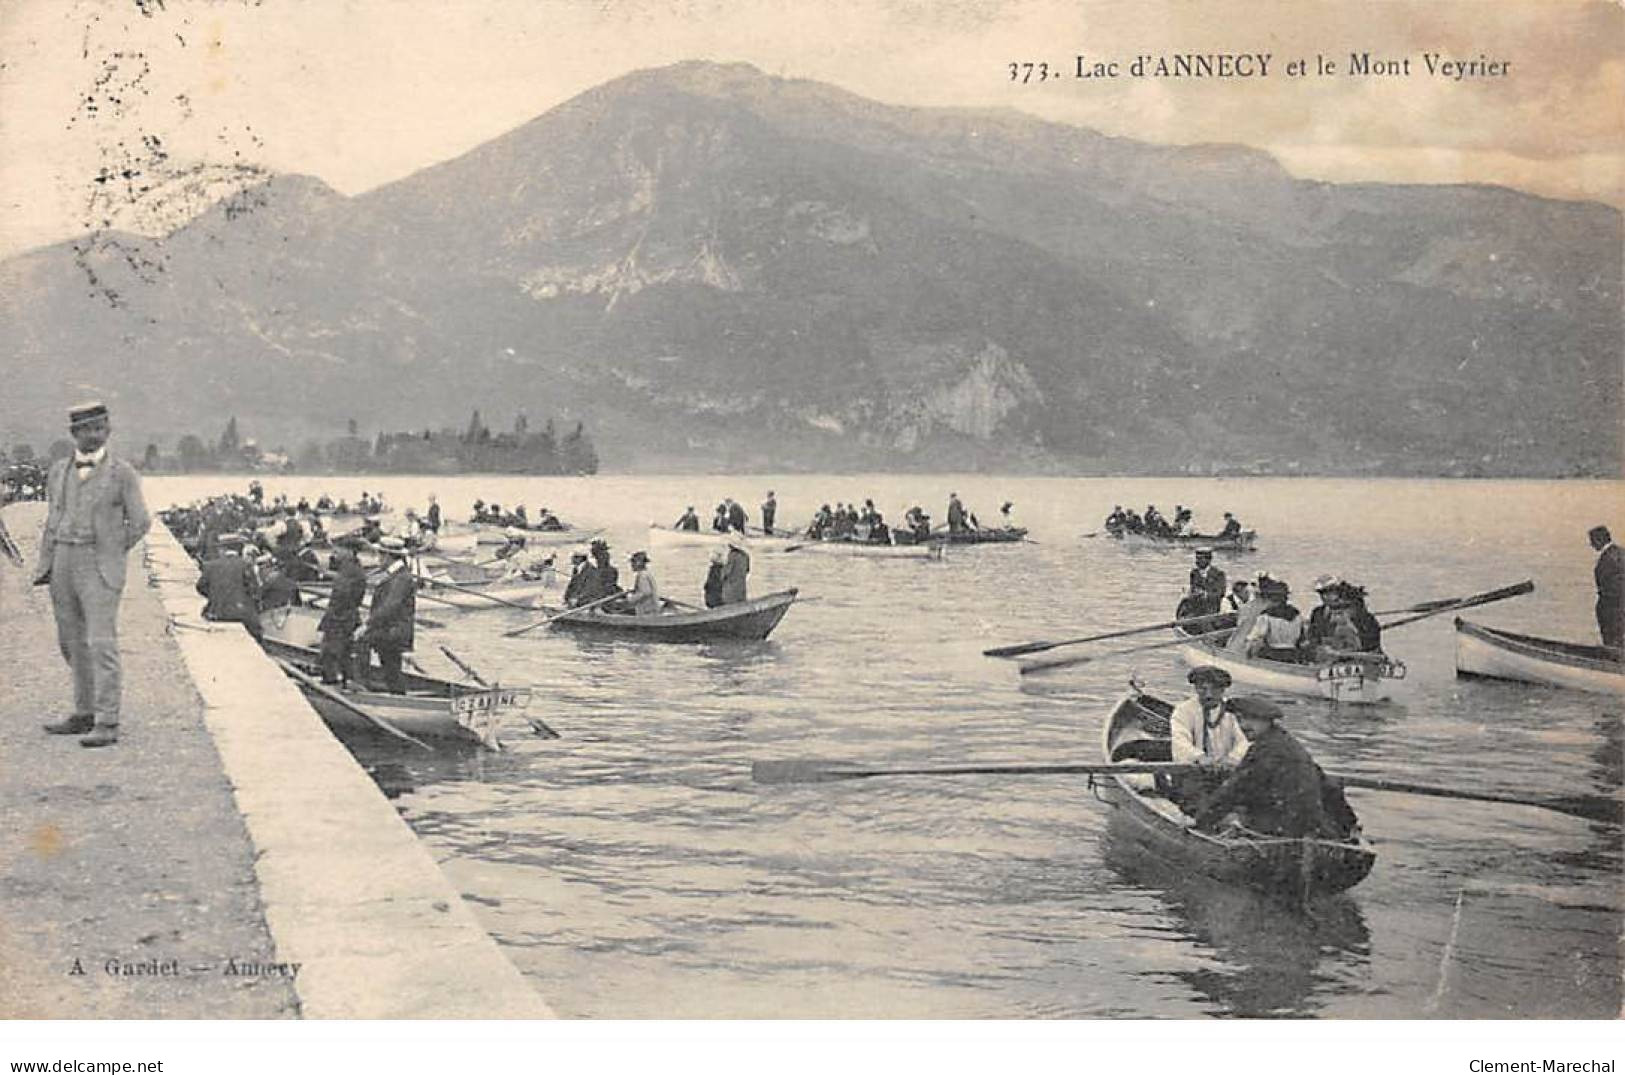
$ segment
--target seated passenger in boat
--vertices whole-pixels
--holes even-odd
[[[1238,579],[1232,582],[1230,592],[1225,599],[1230,611],[1238,613],[1252,600],[1251,586],[1246,579]]]
[[[1206,547],[1195,550],[1194,565],[1189,574],[1187,600],[1181,604],[1180,617],[1214,614],[1220,612],[1227,588],[1227,579],[1224,572],[1213,565],[1213,551]]]
[[[1143,526],[1146,533],[1156,537],[1166,536],[1169,531],[1168,524],[1154,505],[1149,503],[1143,517]]]
[[[1231,512],[1224,512],[1225,523],[1219,534],[1220,538],[1238,538],[1242,531],[1241,525]]]
[[[723,549],[712,549],[702,592],[705,608],[717,608],[723,603],[722,594],[726,557]]]
[[[1366,589],[1344,580],[1334,580],[1330,592],[1322,594],[1322,605],[1312,611],[1306,631],[1306,643],[1328,659],[1341,654],[1357,653],[1382,654],[1381,625],[1366,607]]]
[[[532,529],[543,531],[560,531],[567,528],[555,514],[546,507],[542,507],[539,512]]]
[[[726,533],[729,528],[728,510],[726,503],[719,503],[714,510],[711,526],[711,531],[719,533]]]
[[[1247,740],[1227,705],[1225,695],[1233,680],[1227,671],[1213,666],[1201,666],[1191,670],[1186,677],[1196,693],[1175,706],[1170,717],[1171,761],[1180,764],[1193,764],[1199,767],[1196,771],[1182,774],[1158,774],[1158,789],[1183,810],[1194,815],[1197,804],[1218,788],[1244,757],[1248,748]]]
[[[1269,603],[1262,592],[1266,584],[1273,584],[1273,580],[1266,574],[1260,574],[1250,596],[1237,611],[1237,626],[1225,644],[1225,649],[1229,652],[1241,655],[1246,655],[1248,638],[1258,619]]]
[[[1358,834],[1358,820],[1336,782],[1328,779],[1303,746],[1278,723],[1283,711],[1267,699],[1243,696],[1230,700],[1229,706],[1249,744],[1237,768],[1197,807],[1195,827],[1201,831],[1216,832],[1231,813],[1237,814],[1240,825],[1253,834],[1350,840]]]
[[[674,524],[674,528],[681,531],[696,532],[700,530],[700,522],[693,506],[691,505],[686,507],[685,511]]]
[[[1193,516],[1192,511],[1181,504],[1176,504],[1175,515],[1172,525],[1172,529],[1175,534],[1183,533]]]
[[[627,612],[639,616],[659,615],[662,607],[655,579],[648,567],[649,558],[646,552],[639,551],[633,553],[629,559],[633,575],[633,580],[625,598],[618,602],[615,611]]]
[[[891,544],[891,533],[881,513],[875,511],[867,533],[867,542],[874,544]]]
[[[1121,505],[1116,504],[1104,522],[1104,528],[1108,533],[1115,534],[1119,533],[1126,528],[1126,517]]]
[[[580,595],[591,580],[587,575],[591,571],[586,550],[578,548],[571,553],[570,576],[565,589],[564,600],[566,607],[576,607],[583,602]]]
[[[917,542],[927,540],[931,534],[930,517],[916,504],[905,513],[904,521]]]
[[[1299,664],[1304,658],[1303,644],[1305,621],[1300,612],[1288,602],[1289,588],[1285,582],[1270,579],[1260,582],[1260,594],[1265,604],[1246,635],[1246,656],[1253,658]]]

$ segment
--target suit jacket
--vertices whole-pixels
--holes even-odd
[[[729,548],[724,568],[721,593],[722,604],[742,603],[747,600],[747,578],[750,567],[750,559],[747,553],[735,548]]]
[[[1235,772],[1198,806],[1196,824],[1203,829],[1214,827],[1230,809],[1241,809],[1247,827],[1259,833],[1287,836],[1342,836],[1336,819],[1328,817],[1324,775],[1306,751],[1288,732],[1275,725],[1251,742]]]
[[[112,589],[121,591],[125,583],[127,554],[142,538],[150,527],[151,519],[142,496],[139,475],[131,464],[109,453],[80,486],[81,495],[90,497],[95,556],[99,574]],[[65,508],[68,481],[78,481],[70,456],[52,463],[47,482],[49,507],[40,545],[40,558],[35,577],[43,577],[49,573],[54,553],[55,541]]]
[[[411,571],[405,569],[387,574],[374,591],[370,612],[364,636],[369,643],[410,650],[414,642],[415,596],[416,582]]]
[[[343,565],[335,576],[327,609],[320,620],[319,627],[323,633],[335,630],[348,634],[354,631],[359,622],[361,604],[365,596],[367,583],[365,571],[353,559]]]
[[[1594,568],[1594,576],[1599,604],[1618,608],[1622,602],[1622,592],[1625,592],[1625,552],[1618,545],[1610,544],[1601,551]]]
[[[206,619],[218,621],[250,623],[258,620],[257,585],[252,566],[240,555],[222,555],[203,564],[195,587],[198,593],[208,598],[203,614]]]

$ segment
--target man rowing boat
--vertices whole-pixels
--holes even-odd
[[[1355,839],[1359,822],[1337,783],[1328,779],[1304,747],[1278,724],[1283,712],[1273,703],[1258,697],[1235,698],[1228,704],[1249,744],[1235,771],[1198,806],[1195,825],[1199,831],[1215,832],[1233,811],[1245,829],[1257,834],[1301,838]]]
[[[1174,763],[1198,765],[1197,771],[1169,776],[1158,773],[1158,786],[1165,796],[1188,813],[1194,814],[1196,805],[1220,786],[1232,770],[1241,763],[1248,749],[1247,740],[1226,702],[1225,693],[1233,681],[1228,671],[1212,666],[1199,666],[1188,673],[1187,680],[1195,688],[1195,694],[1176,705],[1170,716],[1171,759]]]

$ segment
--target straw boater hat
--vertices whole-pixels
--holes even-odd
[[[405,557],[408,551],[405,543],[401,538],[391,535],[385,535],[378,540],[376,544],[379,551],[385,554],[400,557]]]
[[[747,547],[745,536],[738,531],[734,531],[729,534],[727,543],[730,548],[746,551]]]
[[[104,402],[96,400],[83,402],[70,408],[68,413],[70,429],[101,419],[106,419],[109,415],[108,408]]]
[[[1211,559],[1213,555],[1213,550],[1209,547],[1204,546],[1194,550],[1195,557],[1200,558],[1206,558]]]
[[[1344,585],[1344,579],[1334,574],[1325,574],[1315,580],[1314,589],[1317,593],[1336,589]]]

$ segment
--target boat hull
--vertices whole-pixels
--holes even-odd
[[[637,641],[669,643],[699,643],[721,641],[758,641],[766,639],[782,619],[799,592],[792,589],[733,605],[718,608],[644,616],[611,613],[596,609],[566,614],[552,622],[551,627],[556,630]]]
[[[1197,832],[1180,808],[1156,792],[1154,778],[1145,774],[1110,775],[1094,785],[1103,800],[1114,808],[1112,823],[1118,835],[1144,847],[1158,858],[1223,882],[1244,886],[1298,902],[1347,890],[1366,878],[1374,864],[1376,855],[1364,841],[1253,836],[1244,838]],[[1117,702],[1102,729],[1103,761],[1166,759],[1169,703],[1133,692]]]
[[[1602,648],[1516,634],[1482,626],[1457,618],[1456,623],[1456,670],[1460,677],[1495,679],[1607,694],[1625,695],[1625,663],[1614,659]]]
[[[689,531],[651,524],[649,528],[647,541],[650,547],[680,548],[689,547],[719,548],[726,547],[730,537],[729,533],[707,530]],[[768,535],[758,530],[746,532],[746,543],[750,549],[760,551],[774,551],[782,549],[802,539],[780,534]]]
[[[939,560],[943,557],[943,543],[936,541],[924,544],[885,544],[846,540],[827,539],[817,540],[809,539],[799,543],[789,544],[780,551],[791,552],[797,555],[808,555],[878,559]]]
[[[1376,704],[1391,700],[1394,682],[1405,677],[1404,664],[1388,659],[1367,661],[1347,660],[1308,664],[1296,664],[1261,660],[1234,653],[1212,643],[1193,642],[1178,649],[1181,660],[1190,667],[1209,666],[1222,668],[1230,674],[1235,683],[1272,691],[1307,697],[1318,697],[1342,704]]]
[[[442,604],[466,611],[475,611],[507,608],[516,605],[526,608],[540,608],[546,591],[555,587],[556,577],[537,580],[481,584],[475,583],[459,583],[456,588],[444,585],[431,578],[426,578],[422,585],[422,593],[433,598],[435,604]]]
[[[1142,533],[1122,532],[1101,532],[1100,537],[1118,541],[1127,547],[1166,548],[1186,549],[1200,547],[1210,548],[1215,551],[1234,552],[1254,551],[1257,531],[1245,530],[1233,538],[1187,534],[1165,537],[1154,536]]]
[[[529,688],[494,691],[409,672],[402,673],[408,694],[396,695],[353,686],[340,687],[328,685],[328,689],[361,710],[413,737],[455,745],[496,747],[499,721],[508,713],[523,713],[530,700]],[[291,663],[313,678],[319,676],[320,656],[319,613],[303,608],[284,608],[265,613],[261,618],[263,648],[274,657]],[[300,689],[320,716],[336,733],[380,735],[380,726],[322,692],[300,682]]]
[[[1021,527],[989,528],[977,530],[953,531],[944,530],[932,534],[932,541],[943,541],[955,545],[1006,544],[1025,542],[1028,530]]]

